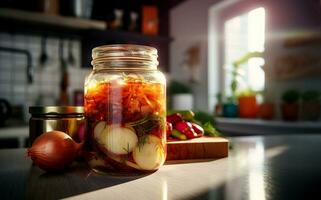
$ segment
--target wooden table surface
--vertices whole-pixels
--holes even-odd
[[[172,164],[167,164],[155,173],[139,177],[115,177],[99,175],[92,172],[83,164],[76,164],[68,171],[63,174],[48,174],[31,165],[31,161],[26,157],[25,149],[0,150],[0,183],[1,199],[58,199],[62,198],[77,199],[156,199],[233,199],[242,199],[261,200],[268,199],[312,199],[313,195],[319,195],[321,183],[321,134],[319,135],[294,135],[243,137],[231,138],[232,147],[228,158],[203,162]]]

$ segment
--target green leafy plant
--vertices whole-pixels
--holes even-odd
[[[171,82],[168,89],[169,89],[169,93],[172,94],[177,94],[192,93],[191,88],[184,84],[180,82],[176,81],[171,81]]]
[[[298,102],[300,98],[300,93],[296,90],[293,89],[285,91],[282,95],[282,100],[287,103],[294,103]]]
[[[258,57],[262,58],[263,54],[262,52],[249,52],[244,55],[236,60],[232,63],[233,67],[233,69],[231,73],[232,75],[230,86],[232,94],[231,98],[230,96],[228,100],[230,102],[237,98],[238,88],[238,77],[242,77],[242,75],[238,72],[241,65],[246,62],[250,59],[253,58]]]
[[[214,127],[212,124],[213,123],[207,122],[203,125],[204,132],[205,130],[205,135],[213,137],[218,137],[223,135],[218,131]]]
[[[304,102],[313,101],[320,101],[321,93],[319,91],[313,90],[307,90],[309,91],[305,91],[302,95],[302,99]]]
[[[216,95],[217,102],[218,104],[222,104],[223,100],[223,94],[220,92],[219,91]]]
[[[204,124],[208,122],[212,124],[214,127],[215,125],[214,117],[208,113],[207,112],[199,111],[198,111],[196,112],[195,113],[194,119],[202,124]]]
[[[216,128],[215,121],[213,116],[206,112],[200,111],[196,111],[194,117],[190,121],[198,124],[203,127],[206,136],[217,137],[222,135]]]

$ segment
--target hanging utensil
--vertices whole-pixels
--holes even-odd
[[[61,38],[59,46],[60,64],[61,79],[60,80],[60,87],[59,104],[62,105],[68,105],[69,103],[68,93],[69,77],[67,68],[67,64],[64,58],[64,42]]]
[[[44,67],[47,63],[49,59],[49,57],[47,53],[47,38],[45,35],[43,38],[42,36],[41,45],[41,53],[39,59],[39,63],[41,67]]]
[[[0,97],[0,127],[5,125],[5,120],[6,120],[11,116],[12,110],[11,104],[5,99],[1,99]]]
[[[68,42],[68,59],[67,57],[68,63],[72,66],[76,65],[75,64],[75,59],[72,51],[73,49],[73,42],[74,41],[70,40]]]

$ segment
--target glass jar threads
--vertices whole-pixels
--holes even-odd
[[[103,172],[110,174],[130,174],[140,172],[149,172],[157,170],[165,162],[166,154],[166,81],[164,75],[156,69],[158,64],[157,57],[157,50],[151,47],[138,45],[105,45],[93,49],[92,54],[92,59],[93,70],[85,80],[85,90],[84,95],[85,115],[87,122],[87,128],[85,140],[86,157],[89,165],[94,171]]]

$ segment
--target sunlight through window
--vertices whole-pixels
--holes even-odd
[[[233,18],[226,21],[224,25],[225,45],[224,57],[225,62],[224,67],[225,67],[224,86],[225,92],[227,96],[231,95],[230,83],[232,78],[231,73],[233,69],[232,63],[239,58],[249,52],[257,51],[262,52],[264,51],[265,29],[265,9],[261,7],[244,14]],[[256,91],[260,91],[264,89],[265,76],[262,67],[264,64],[264,60],[261,58],[250,58],[249,61],[241,66],[238,72],[238,90],[251,89]]]

